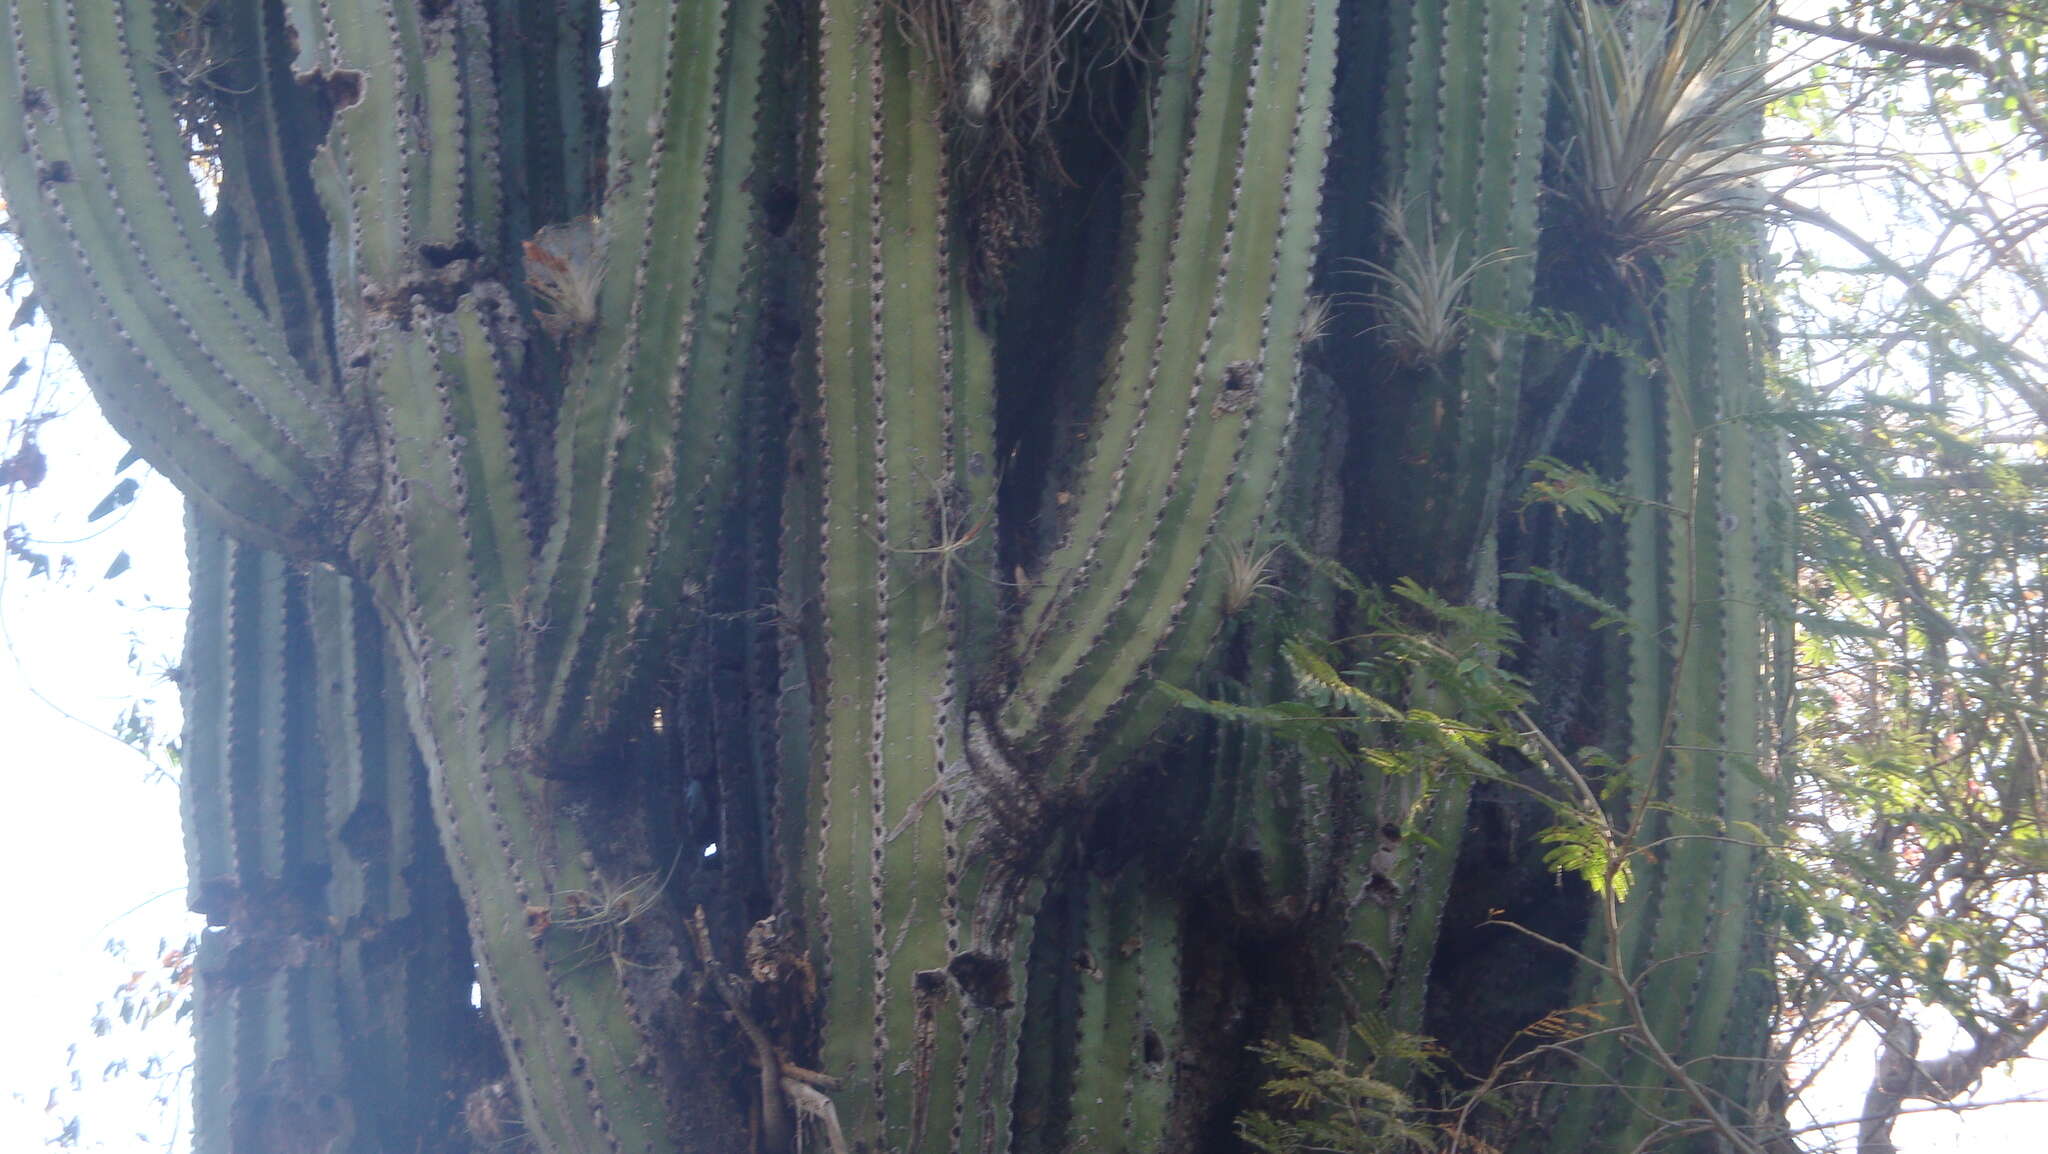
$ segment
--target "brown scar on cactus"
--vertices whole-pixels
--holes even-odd
[[[522,244],[528,286],[538,300],[535,315],[543,330],[557,341],[586,334],[596,325],[598,300],[606,265],[604,228],[596,218],[587,216],[564,223],[546,226]]]
[[[331,71],[317,71],[298,77],[300,83],[321,93],[331,102],[334,112],[344,111],[360,103],[364,94],[364,77],[361,71],[350,69],[336,69]]]
[[[1224,371],[1221,389],[1211,408],[1212,418],[1232,413],[1241,413],[1250,409],[1256,400],[1262,374],[1257,363],[1249,360],[1232,361]]]

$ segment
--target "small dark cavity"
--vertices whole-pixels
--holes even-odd
[[[1226,391],[1241,391],[1251,389],[1255,383],[1258,365],[1246,359],[1229,363],[1224,371],[1223,386]]]
[[[796,190],[787,183],[778,182],[765,191],[762,197],[762,210],[763,226],[770,235],[780,237],[786,234],[794,221],[799,202]]]
[[[1013,1005],[1010,975],[1003,961],[985,953],[970,951],[954,955],[947,970],[973,1006],[983,1009],[1007,1009]]]
[[[480,254],[478,247],[472,241],[464,240],[451,244],[425,244],[420,247],[421,256],[429,268],[439,269],[446,267],[455,261],[476,259]]]
[[[338,69],[330,72],[316,72],[306,78],[306,83],[324,95],[333,110],[337,112],[351,108],[361,102],[365,91],[363,74],[358,70]]]

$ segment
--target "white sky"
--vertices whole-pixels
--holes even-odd
[[[49,458],[49,479],[32,494],[0,495],[0,525],[24,522],[50,543],[36,549],[76,559],[74,574],[63,581],[29,577],[26,564],[0,563],[0,732],[5,741],[0,799],[0,877],[14,878],[17,889],[0,959],[0,989],[11,991],[6,1044],[0,1046],[0,1150],[34,1150],[78,1115],[82,1149],[163,1152],[187,1115],[165,1115],[150,1100],[172,1083],[131,1074],[103,1078],[108,1063],[126,1058],[134,1069],[156,1052],[176,1071],[188,1061],[189,1037],[184,1025],[163,1020],[144,1031],[118,1024],[106,1038],[94,1038],[91,1023],[98,1003],[114,1010],[116,990],[138,968],[154,969],[159,938],[177,947],[198,925],[184,907],[184,872],[176,787],[160,750],[153,762],[110,734],[128,703],[142,698],[162,738],[175,738],[179,721],[175,687],[159,679],[182,645],[185,591],[181,501],[169,484],[138,463],[125,473],[142,479],[135,502],[90,525],[85,516],[113,486],[124,446],[105,425],[60,349],[52,353],[47,377],[41,369],[46,332],[39,327],[0,334],[0,372],[28,356],[31,369],[0,401],[0,416],[17,420],[40,385],[38,410],[64,413],[42,427],[38,440]],[[136,960],[128,965],[106,953],[109,938],[126,939]],[[122,549],[133,559],[127,572],[108,581],[99,578]],[[76,1061],[67,1065],[67,1046],[80,1045]]]

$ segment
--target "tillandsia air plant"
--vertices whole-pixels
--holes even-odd
[[[1379,334],[1381,340],[1400,360],[1417,364],[1432,364],[1446,359],[1463,340],[1467,325],[1465,297],[1474,279],[1486,269],[1524,255],[1505,248],[1467,258],[1463,251],[1464,237],[1455,231],[1443,236],[1431,210],[1387,201],[1379,205],[1388,251],[1385,264],[1364,259],[1355,262],[1359,271],[1374,284],[1367,292],[1348,294],[1351,302],[1364,301],[1380,319],[1366,331]]]
[[[1768,7],[1743,9],[1696,0],[1646,3],[1633,0],[1611,7],[1597,0],[1571,0],[1565,22],[1570,38],[1560,90],[1576,131],[1568,146],[1569,195],[1587,224],[1605,237],[1616,263],[1627,266],[1669,251],[1713,224],[1759,215],[1766,199],[1760,180],[1808,163],[1783,154],[1758,133],[1765,109],[1789,90],[1773,78],[1760,56],[1770,28]]]
[[[1236,614],[1247,607],[1262,593],[1278,593],[1282,587],[1274,578],[1274,560],[1283,547],[1276,545],[1262,551],[1254,544],[1242,546],[1226,545],[1223,559],[1225,567],[1223,603],[1225,615]]]

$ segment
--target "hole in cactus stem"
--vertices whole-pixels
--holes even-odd
[[[1156,1066],[1164,1062],[1165,1056],[1163,1041],[1155,1031],[1148,1027],[1144,1032],[1142,1044],[1144,1063],[1150,1066]]]
[[[349,109],[361,101],[364,91],[363,73],[347,69],[338,69],[330,72],[317,72],[301,81],[324,92],[336,112]]]
[[[481,1009],[481,988],[480,983],[472,982],[469,997],[469,1003],[473,1009]]]
[[[443,268],[458,260],[474,259],[481,254],[474,244],[465,240],[452,244],[427,244],[421,246],[420,253],[429,268]]]
[[[1010,974],[1003,960],[981,952],[964,952],[953,956],[947,968],[963,993],[975,1005],[982,1008],[1004,1009],[1012,1005]]]
[[[716,856],[719,851],[717,843],[713,842],[705,845],[702,852],[702,857],[709,858]]]

